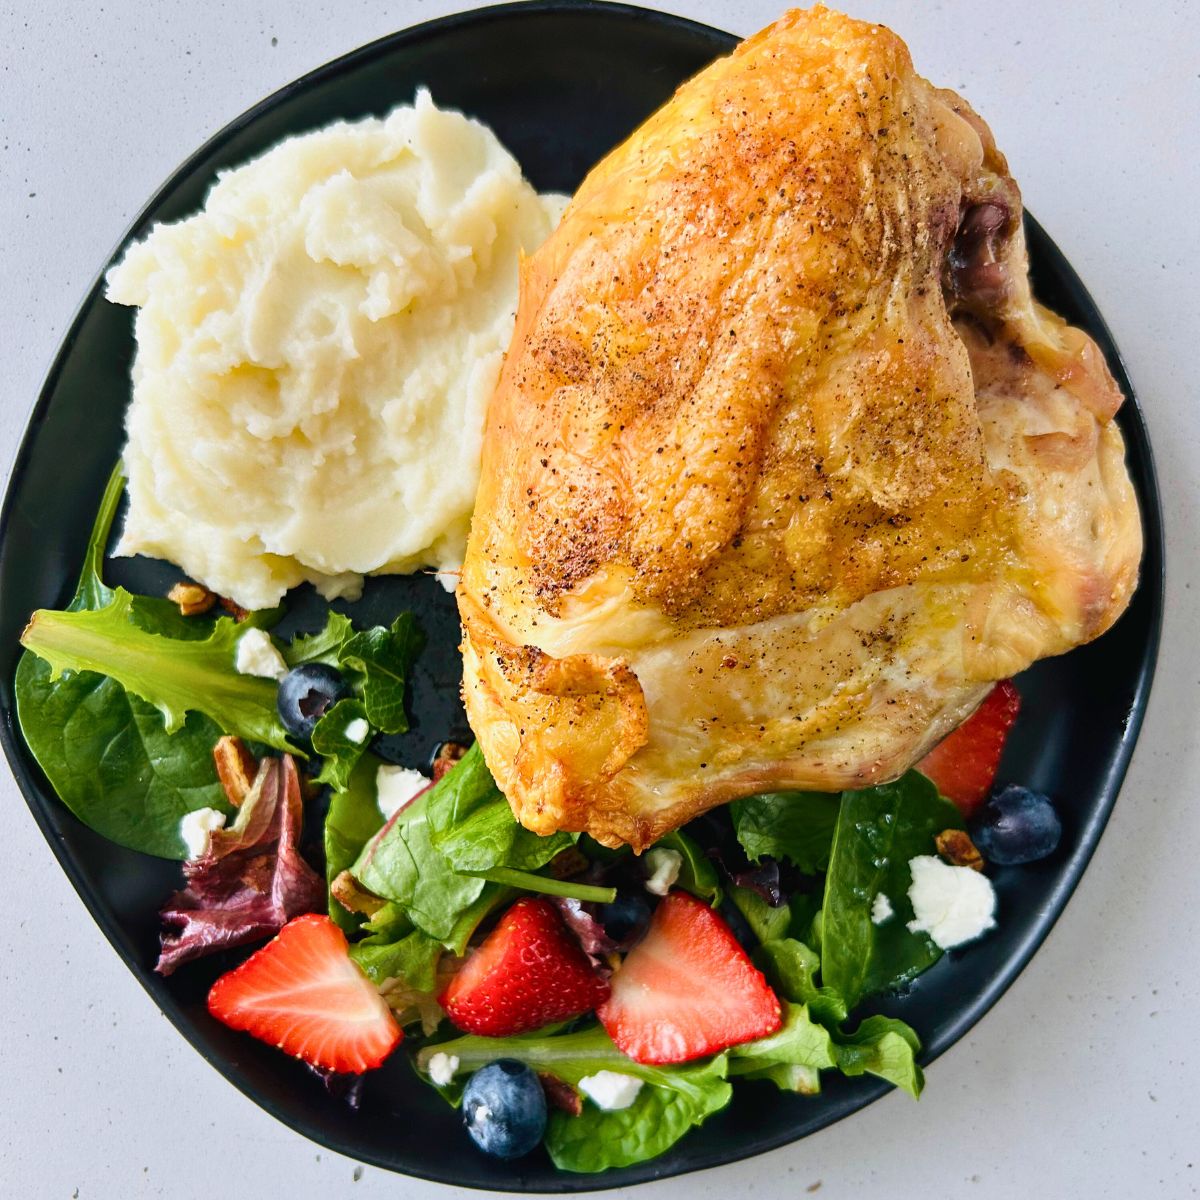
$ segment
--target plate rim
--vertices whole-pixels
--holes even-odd
[[[1122,431],[1128,446],[1135,445],[1145,470],[1139,493],[1145,548],[1138,590],[1152,583],[1152,605],[1132,703],[1108,776],[1103,804],[1093,808],[1080,831],[1078,851],[1046,903],[1048,918],[973,1003],[957,1009],[949,1025],[923,1049],[919,1061],[926,1067],[964,1037],[1014,984],[1057,924],[1094,855],[1121,790],[1143,725],[1160,654],[1165,600],[1166,560],[1160,489],[1147,423],[1123,356],[1100,310],[1073,266],[1037,220],[1024,209],[1026,233],[1040,260],[1050,262],[1055,276],[1070,285],[1073,301],[1106,344],[1105,355],[1124,392]],[[135,950],[55,831],[48,811],[54,797],[45,795],[23,760],[28,754],[11,704],[0,698],[0,742],[14,779],[39,829],[87,911],[148,997],[199,1055],[247,1099],[292,1131],[345,1157],[405,1176],[457,1187],[510,1194],[552,1194],[611,1190],[739,1162],[805,1139],[857,1112],[894,1089],[882,1079],[863,1081],[838,1116],[808,1133],[785,1133],[747,1140],[736,1155],[704,1153],[700,1143],[687,1163],[663,1170],[652,1160],[594,1175],[563,1172],[521,1188],[463,1180],[452,1171],[438,1172],[397,1166],[306,1119],[297,1119],[227,1070],[225,1060],[192,1038],[190,1018],[170,993],[157,993]],[[0,555],[5,549],[12,516],[35,443],[82,324],[103,291],[106,273],[124,249],[153,222],[153,216],[187,173],[265,114],[292,97],[403,45],[411,46],[452,29],[520,17],[593,12],[648,23],[736,46],[739,36],[684,16],[612,0],[511,0],[505,3],[458,11],[395,30],[313,68],[270,93],[220,127],[171,171],[134,216],[84,291],[47,370],[10,465],[0,516]],[[1143,569],[1154,552],[1159,568],[1152,577]]]

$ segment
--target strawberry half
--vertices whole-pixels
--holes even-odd
[[[611,997],[597,1010],[600,1020],[618,1048],[634,1060],[646,1064],[684,1063],[775,1032],[781,1024],[781,1003],[721,917],[691,895],[678,891],[670,893],[657,907],[644,939],[632,949],[613,978]]]
[[[235,1029],[242,1030],[310,1064],[336,1072],[360,1073],[380,1065],[403,1039],[403,1033],[375,987],[348,956],[346,937],[326,915],[306,914],[291,920],[271,942],[215,982],[208,995],[208,1010],[214,1017]]]
[[[462,1031],[483,1036],[504,1037],[526,1032],[591,1011],[608,997],[609,985],[596,974],[587,956],[563,923],[551,901],[540,898],[522,898],[506,911],[491,934],[469,957],[438,1000],[451,1020]]]
[[[995,686],[974,714],[931,751],[916,767],[937,785],[941,794],[954,802],[965,815],[971,815],[986,797],[994,781],[1008,733],[1016,719],[1020,708],[1020,695],[1010,681],[1003,681]]]

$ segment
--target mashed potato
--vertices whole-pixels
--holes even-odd
[[[514,323],[519,257],[544,241],[562,211],[562,198],[537,195],[490,129],[457,113],[438,109],[423,90],[412,107],[396,108],[388,117],[338,125],[289,140],[218,180],[202,212],[177,224],[156,226],[108,275],[108,297],[137,308],[137,345],[124,460],[131,502],[118,552],[167,558],[203,584],[248,608],[271,606],[291,586],[311,580],[325,596],[356,595],[363,574],[459,565],[477,485],[484,415]]]

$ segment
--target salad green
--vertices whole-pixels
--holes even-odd
[[[609,850],[578,834],[535,835],[519,824],[475,745],[454,767],[386,819],[379,807],[376,735],[406,731],[405,684],[422,639],[413,615],[402,613],[389,625],[358,631],[343,613],[329,611],[323,629],[275,643],[289,667],[321,662],[340,671],[350,689],[314,726],[310,751],[321,763],[313,781],[329,790],[322,832],[328,911],[351,939],[350,955],[380,990],[401,1023],[420,1030],[415,1066],[426,1076],[435,1053],[454,1064],[449,1083],[439,1074],[439,1089],[455,1104],[470,1073],[499,1058],[512,1058],[571,1087],[602,1070],[634,1076],[644,1085],[629,1105],[610,1112],[587,1099],[577,1114],[554,1110],[545,1141],[553,1162],[566,1171],[595,1172],[655,1157],[730,1101],[733,1080],[757,1081],[804,1095],[820,1091],[821,1073],[874,1074],[917,1097],[923,1085],[917,1035],[904,1022],[882,1014],[852,1021],[858,1003],[905,984],[942,954],[926,935],[909,931],[909,859],[933,852],[936,833],[963,825],[958,810],[916,771],[884,786],[838,794],[770,793],[730,804],[720,847],[709,844],[717,817],[695,830],[671,832],[652,847],[670,867],[671,884],[741,922],[754,959],[782,1002],[783,1022],[773,1034],[682,1066],[649,1066],[626,1057],[592,1017],[511,1038],[446,1037],[439,991],[490,919],[525,892],[574,904],[572,928],[595,963],[612,953],[595,913],[617,898],[619,882],[640,891],[647,871],[628,850]],[[34,613],[17,673],[18,712],[24,737],[58,794],[81,819],[107,837],[144,852],[181,859],[180,818],[204,806],[232,814],[213,766],[213,748],[222,733],[240,736],[259,754],[274,750],[304,756],[278,719],[275,682],[235,671],[236,642],[248,624],[270,629],[281,613],[184,618],[172,603],[105,586],[100,568],[124,482],[114,472],[96,520],[78,587],[67,610]],[[895,915],[879,922],[874,900],[882,893]],[[750,868],[730,870],[731,855]]]

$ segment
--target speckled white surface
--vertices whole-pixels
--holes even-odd
[[[1200,1049],[1194,1010],[1200,1002],[1200,722],[1198,498],[1200,410],[1193,359],[1200,344],[1200,243],[1194,213],[1200,186],[1200,6],[1184,3],[845,1],[857,15],[885,20],[908,40],[919,70],[962,91],[989,120],[1030,205],[1088,283],[1122,348],[1151,426],[1167,510],[1169,578],[1164,651],[1143,737],[1114,817],[1082,885],[1043,950],[992,1014],[932,1068],[921,1103],[896,1095],[802,1143],[747,1163],[645,1188],[657,1200],[741,1195],[902,1200],[911,1197],[1180,1197],[1195,1194],[1200,1176]],[[87,284],[145,198],[193,147],[256,100],[318,64],[389,31],[466,5],[408,0],[182,0],[168,3],[29,0],[0,6],[0,457],[6,470],[47,365]],[[58,869],[6,771],[0,783],[5,848],[0,883],[0,1023],[4,1044],[0,1105],[0,1195],[26,1200],[45,1198],[410,1197],[448,1196],[450,1190],[402,1179],[323,1151],[274,1121],[229,1086],[169,1026],[106,943]],[[665,6],[744,34],[777,16],[776,0],[737,3],[685,0]]]

